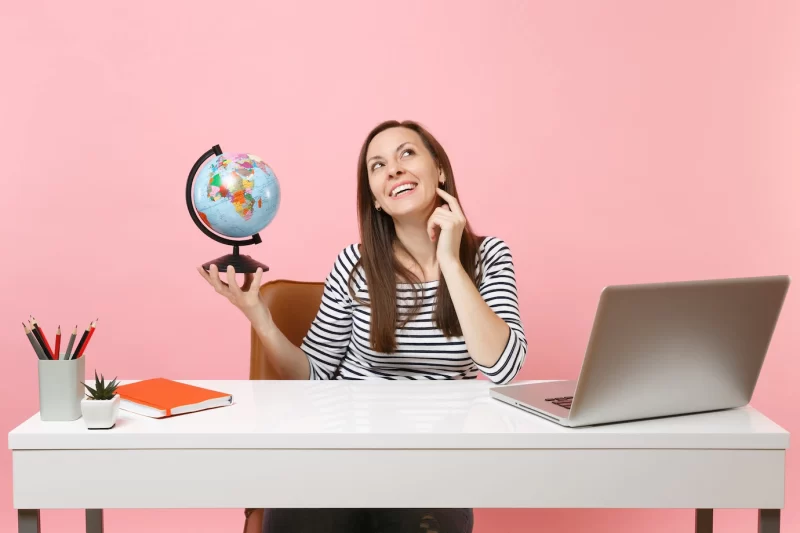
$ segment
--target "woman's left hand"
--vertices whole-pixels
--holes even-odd
[[[439,229],[436,255],[440,266],[451,266],[460,265],[460,243],[466,223],[466,219],[455,197],[441,189],[437,188],[436,192],[446,201],[446,205],[436,208],[428,221],[427,230],[432,241],[437,240],[437,226]]]

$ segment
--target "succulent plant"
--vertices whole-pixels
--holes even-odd
[[[116,377],[111,382],[106,385],[104,377],[101,373],[99,379],[95,370],[95,388],[90,387],[84,383],[82,383],[89,392],[92,399],[99,400],[109,400],[113,399],[116,393],[116,390],[119,384]]]

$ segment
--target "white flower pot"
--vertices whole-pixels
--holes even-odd
[[[88,429],[108,429],[114,426],[118,418],[120,397],[117,393],[112,400],[98,400],[86,397],[81,400],[81,410],[83,419]]]

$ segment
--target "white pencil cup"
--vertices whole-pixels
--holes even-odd
[[[85,357],[67,360],[38,360],[39,399],[40,417],[42,421],[72,421],[81,417],[81,400],[85,396],[82,382],[85,381]]]

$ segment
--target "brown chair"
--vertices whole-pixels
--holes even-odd
[[[324,286],[323,282],[308,282],[284,280],[274,280],[261,285],[260,295],[270,311],[275,325],[292,343],[299,347],[320,307]],[[281,379],[276,369],[268,360],[262,344],[255,330],[251,328],[250,380],[264,380]],[[264,513],[262,509],[245,509],[245,518],[244,533],[261,533]]]

